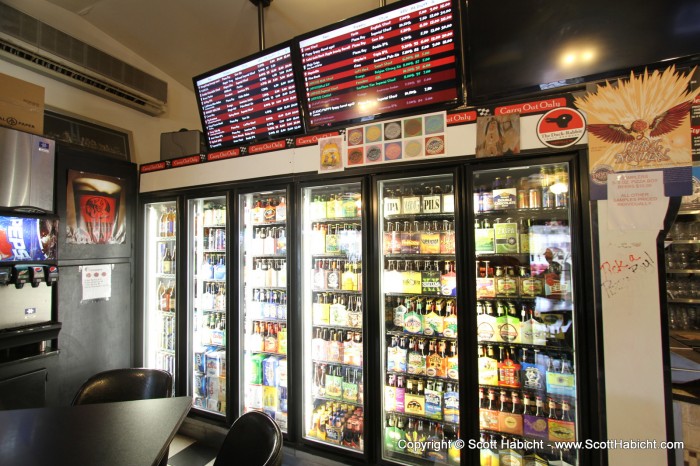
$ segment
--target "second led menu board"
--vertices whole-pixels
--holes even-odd
[[[308,122],[310,128],[341,125],[417,109],[421,107],[459,104],[462,96],[461,67],[457,45],[459,41],[459,10],[451,0],[423,0],[407,4],[403,2],[351,19],[300,38],[299,45],[302,63]]]
[[[221,149],[245,143],[282,137],[302,131],[302,123],[296,91],[290,46],[282,46],[227,65],[193,78],[202,124],[209,149]]]

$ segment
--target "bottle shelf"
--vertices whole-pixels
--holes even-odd
[[[700,244],[700,239],[679,239],[675,240],[666,238],[664,242],[668,245],[673,244]]]
[[[170,274],[156,273],[155,276],[156,278],[165,279],[174,279],[176,278],[176,274]]]
[[[337,402],[354,406],[362,408],[365,404],[363,403],[352,401],[347,400],[343,398],[337,398],[318,395],[314,395],[312,399],[316,400],[332,402]]]
[[[434,299],[435,298],[455,298],[456,300],[456,295],[452,295],[430,294],[416,294],[400,292],[384,292],[384,297],[403,297],[407,296],[414,297],[421,297]],[[392,307],[394,303],[391,303]]]
[[[160,242],[172,242],[176,241],[176,236],[158,236],[160,237],[155,237],[155,241]]]
[[[427,253],[402,253],[398,254],[384,254],[384,259],[403,259],[424,258],[426,259],[431,258],[444,260],[447,259],[456,260],[455,254]]]
[[[499,385],[479,384],[479,388],[482,388],[486,390],[493,390],[497,392],[497,401],[501,390],[508,392],[515,391],[521,393],[526,393],[532,395],[531,401],[534,405],[537,396],[540,396],[545,404],[547,399],[551,398],[559,403],[561,400],[565,400],[569,402],[571,406],[575,406],[575,404],[577,397],[568,395],[547,393],[544,386],[542,390],[537,390],[521,387],[508,387]],[[488,392],[485,392],[485,399],[487,396]]]
[[[411,374],[407,372],[393,371],[387,370],[386,373],[388,374],[392,374],[425,380],[437,380],[442,381],[445,383],[449,383],[458,384],[460,380],[446,377],[438,376],[431,376],[423,374]]]
[[[264,317],[250,317],[246,316],[245,321],[246,319],[246,323],[249,322],[261,322],[282,323],[287,323],[287,319],[286,318]]]
[[[321,259],[325,258],[332,259],[347,259],[349,254],[340,252],[338,253],[316,253],[311,255],[312,258],[317,259]]]
[[[314,289],[313,288],[312,293],[332,293],[349,294],[358,295],[363,294],[361,290],[353,290],[331,289]]]
[[[161,347],[156,350],[159,354],[160,353],[171,355],[175,355],[175,351],[174,349],[170,349],[164,348]]]
[[[201,228],[226,228],[226,224],[205,224],[201,226],[203,227]]]
[[[530,216],[534,215],[545,216],[555,214],[567,214],[564,216],[568,216],[569,208],[567,205],[562,207],[546,208],[539,207],[541,208],[515,209],[504,209],[483,211],[479,211],[474,213],[475,216],[494,216],[498,215],[503,216],[505,215],[510,216]]]
[[[668,303],[687,304],[700,304],[700,299],[694,298],[671,298],[667,300]]]
[[[155,312],[158,312],[161,316],[166,317],[175,317],[176,313],[177,312],[171,311],[164,311],[158,310]]]
[[[391,410],[385,410],[385,416],[399,416],[432,422],[438,423],[442,425],[448,425],[457,428],[459,427],[459,423],[452,422],[443,420],[441,415],[441,418],[433,418],[422,415]]]
[[[396,336],[403,337],[412,337],[430,339],[434,339],[452,341],[457,341],[457,336],[452,337],[444,336],[439,334],[433,335],[429,335],[421,333],[408,333],[395,327],[394,328],[386,330],[386,335]]]
[[[325,364],[339,366],[346,368],[361,370],[364,368],[360,365],[356,365],[346,364],[339,362],[328,361],[326,360],[312,359],[313,364],[314,363],[321,364]]]
[[[531,252],[514,252],[506,253],[476,252],[476,258],[485,257],[512,257],[516,256],[523,257],[529,257]]]
[[[678,215],[696,215],[700,214],[700,209],[681,209],[678,211]]]
[[[245,349],[246,353],[257,354],[262,354],[274,356],[281,356],[286,358],[287,357],[287,353],[272,352],[259,350],[255,350]]]
[[[487,346],[491,346],[495,347],[500,346],[512,346],[520,348],[543,351],[574,353],[575,351],[573,348],[561,346],[545,345],[538,345],[523,343],[518,343],[497,341],[493,341],[479,340],[476,345]]]
[[[355,327],[336,325],[324,324],[320,324],[312,323],[313,328],[334,330],[351,331],[362,331],[362,327]]]
[[[251,255],[251,257],[254,261],[256,258],[263,259],[287,259],[287,254],[285,253],[283,254],[259,254]]]
[[[667,272],[665,273],[674,274],[696,274],[700,273],[700,269],[669,269],[665,271]]]
[[[202,253],[209,253],[222,254],[226,252],[226,249],[203,249]]]
[[[271,227],[286,226],[286,219],[281,221],[261,222],[252,223],[249,225],[255,228],[260,227]]]
[[[199,277],[199,279],[203,282],[223,283],[225,283],[227,280],[225,278],[221,279],[209,278]]]
[[[334,218],[322,218],[308,219],[312,223],[362,223],[362,217],[336,217]]]
[[[438,213],[427,213],[407,214],[403,214],[385,215],[384,217],[385,221],[389,222],[402,221],[406,221],[437,220],[453,220],[455,216],[455,212],[442,212]]]

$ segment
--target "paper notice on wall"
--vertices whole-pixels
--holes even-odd
[[[82,267],[82,300],[107,299],[111,298],[111,286],[112,264],[106,264],[104,265],[91,265]]]
[[[668,206],[669,198],[664,196],[663,171],[645,171],[641,172],[622,173],[611,175],[608,179],[608,198],[609,202],[608,215],[608,228],[612,230],[636,230],[640,231],[657,230],[663,229],[663,222]]]

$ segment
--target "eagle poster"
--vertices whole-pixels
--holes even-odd
[[[692,161],[690,119],[690,111],[694,97],[700,89],[689,91],[689,85],[693,72],[679,74],[673,66],[661,71],[645,72],[637,76],[631,74],[629,80],[620,80],[615,87],[608,82],[598,87],[597,92],[577,98],[575,103],[578,108],[586,113],[589,136],[589,162],[591,199],[607,199],[607,178],[614,173],[653,170],[664,170],[665,196],[678,196],[691,194],[691,171]]]

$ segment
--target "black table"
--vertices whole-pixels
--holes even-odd
[[[191,397],[170,398],[62,407],[0,411],[0,465],[7,466],[51,465],[102,466],[118,465],[122,466],[156,465],[165,452],[191,407]]]

